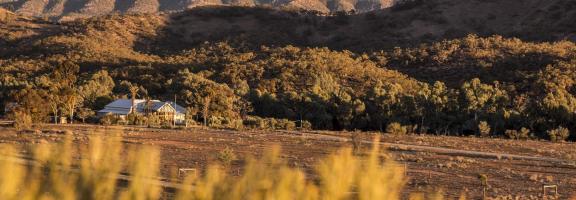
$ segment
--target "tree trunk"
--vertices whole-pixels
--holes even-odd
[[[211,101],[211,98],[207,96],[208,97],[204,97],[204,101],[203,114],[204,122],[204,126],[207,127],[208,117],[209,113],[209,109]]]
[[[54,120],[53,118],[54,122],[52,123],[57,124],[58,124],[58,111],[57,107],[52,107],[52,113],[53,111]]]
[[[74,103],[75,102],[71,102],[71,105],[69,107],[69,114],[70,122],[68,123],[73,124],[74,108],[75,108]]]
[[[419,134],[423,134],[423,128],[424,120],[424,116],[421,117],[421,122],[419,128]]]

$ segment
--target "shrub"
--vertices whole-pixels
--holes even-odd
[[[196,120],[189,118],[186,119],[186,124],[187,126],[191,126],[198,125],[198,122]]]
[[[526,128],[523,127],[519,130],[506,130],[505,133],[506,136],[511,139],[527,139],[529,138],[530,130]]]
[[[208,124],[210,127],[217,128],[235,129],[238,130],[243,129],[244,127],[243,121],[239,119],[235,119],[226,117],[216,116],[210,116],[210,118],[208,120]]]
[[[519,132],[515,130],[511,130],[509,129],[505,131],[505,134],[508,138],[513,139],[517,139],[518,133]]]
[[[85,119],[89,118],[93,116],[94,116],[95,112],[88,108],[80,108],[77,112],[76,114],[78,118],[80,118],[82,121],[82,123],[85,123]]]
[[[107,126],[111,125],[116,123],[116,117],[112,115],[106,115],[100,118],[100,124]]]
[[[224,117],[214,116],[210,116],[208,119],[208,126],[210,127],[217,128],[221,128],[225,127],[222,125],[226,124],[226,119],[222,118]]]
[[[395,122],[388,124],[388,126],[386,128],[386,132],[389,133],[402,135],[407,133],[407,128],[406,126],[402,126],[401,124],[397,122]]]
[[[32,117],[28,114],[24,112],[16,111],[13,115],[14,124],[14,128],[19,131],[31,128],[32,122]]]
[[[519,139],[528,139],[530,136],[530,129],[528,129],[524,127],[522,127],[519,132],[518,140]]]
[[[116,123],[113,124],[120,125],[127,125],[129,124],[127,120],[122,118],[117,118]]]
[[[296,124],[299,129],[302,130],[311,130],[312,128],[312,123],[308,121],[304,120],[298,120]]]
[[[132,120],[135,120],[131,123],[134,125],[143,125],[147,124],[147,118],[145,116],[141,115],[134,115],[134,119]]]
[[[243,121],[243,125],[247,128],[254,129],[258,129],[262,128],[262,118],[254,116],[247,116]]]
[[[402,126],[406,128],[407,132],[407,133],[412,134],[416,133],[419,127],[417,126],[419,125],[409,125],[405,126]]]
[[[136,123],[137,114],[131,113],[127,115],[126,119],[128,124],[133,125],[137,124]]]
[[[156,127],[160,125],[161,124],[161,120],[159,116],[155,115],[151,115],[147,116],[147,123],[148,127]]]
[[[274,119],[275,123],[275,129],[284,130],[295,130],[296,126],[296,123],[287,119]]]
[[[286,119],[265,118],[261,118],[256,116],[248,116],[243,120],[243,124],[246,128],[253,129],[257,129],[280,130],[295,130],[299,124],[297,122]],[[312,125],[307,122],[309,124],[303,124],[304,126],[303,130],[304,129],[309,129]]]
[[[173,128],[173,124],[171,122],[167,121],[163,121],[161,124],[161,128],[164,129],[171,129]]]
[[[558,127],[558,128],[547,131],[549,137],[552,142],[557,142],[564,141],[569,137],[570,133],[570,132],[568,129],[561,126]]]
[[[236,154],[234,152],[231,148],[227,147],[226,148],[217,153],[217,158],[223,165],[228,166],[232,163],[232,161],[236,160],[237,158]]]
[[[234,120],[229,121],[228,128],[234,129],[236,130],[240,130],[244,129],[243,122],[243,121],[238,119],[234,119]]]
[[[478,178],[481,182],[482,186],[489,186],[488,180],[488,176],[485,174],[478,174]]]
[[[490,134],[491,128],[489,124],[485,121],[480,121],[478,125],[478,133],[479,133],[481,137],[488,137]]]

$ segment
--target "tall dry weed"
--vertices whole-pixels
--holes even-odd
[[[159,153],[157,149],[148,147],[137,151],[133,151],[126,166],[123,164],[121,139],[118,132],[98,132],[90,136],[89,144],[79,149],[75,148],[71,133],[67,133],[62,142],[58,143],[43,143],[31,148],[31,155],[22,155],[18,150],[19,148],[9,145],[0,146],[1,151],[0,158],[0,199],[7,200],[53,200],[92,199],[96,200],[119,199],[158,199],[161,192],[156,181],[158,177]],[[124,166],[133,181],[124,189],[118,188],[118,176]],[[73,154],[78,151],[77,157]]]
[[[33,148],[28,158],[20,153],[19,148],[8,145],[0,145],[0,199],[13,200],[33,200],[37,199],[56,200],[81,199],[108,200],[112,199],[133,200],[147,200],[160,199],[162,192],[160,178],[160,153],[157,148],[146,146],[136,146],[128,149],[123,148],[119,132],[98,132],[90,136],[89,145],[76,145],[70,132],[61,143],[48,143],[40,144]],[[402,190],[406,182],[404,168],[388,157],[377,145],[373,145],[372,150],[363,156],[355,155],[351,149],[345,148],[333,153],[318,163],[313,177],[306,177],[304,170],[292,167],[281,157],[280,148],[272,147],[261,159],[249,158],[241,175],[237,176],[228,175],[226,168],[215,165],[208,167],[202,175],[193,174],[185,179],[174,195],[175,200],[223,200],[236,199],[263,200],[267,199],[284,200],[323,200],[356,199],[362,200],[377,199],[397,200],[403,198]],[[444,199],[442,191],[410,195],[408,199]]]
[[[339,150],[318,163],[316,169],[318,180],[307,179],[304,172],[299,169],[289,167],[280,157],[280,148],[273,148],[260,159],[249,159],[243,174],[239,177],[224,176],[220,167],[210,167],[205,176],[201,177],[192,176],[187,178],[185,182],[189,187],[178,196],[177,200],[184,200],[201,199],[205,200],[222,199],[277,199],[282,200],[299,199],[316,200],[361,199],[387,199],[392,200],[401,198],[402,189],[405,184],[404,169],[392,160],[384,158],[378,145],[374,145],[367,157],[354,156],[352,149],[347,148]]]

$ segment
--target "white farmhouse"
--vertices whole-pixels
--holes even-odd
[[[126,120],[126,116],[132,113],[144,115],[154,115],[159,116],[162,121],[167,121],[171,123],[175,122],[175,124],[185,124],[185,117],[186,109],[172,102],[165,102],[157,100],[131,99],[118,99],[105,106],[103,110],[98,111],[99,116],[109,115],[113,115]]]

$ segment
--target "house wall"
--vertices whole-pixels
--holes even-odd
[[[138,110],[137,112],[140,114],[144,115],[148,115],[148,114],[157,116],[160,118],[161,122],[167,122],[171,123],[175,122],[177,124],[181,125],[185,124],[185,114],[181,113],[177,113],[175,108],[171,105],[167,103],[166,103],[155,111],[156,112],[146,113],[142,113],[142,111]],[[115,112],[122,112],[127,113],[131,112],[129,110],[125,108],[106,106],[104,110],[109,110]],[[122,119],[126,119],[127,115],[126,114],[110,113]],[[105,115],[109,113],[103,112],[98,112],[98,116],[101,117],[105,116]]]

